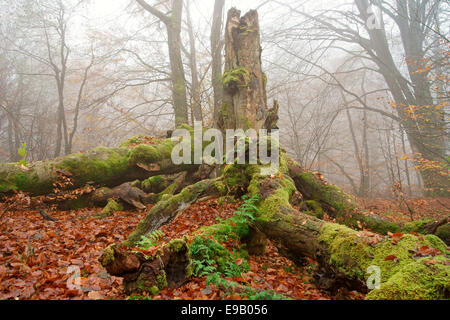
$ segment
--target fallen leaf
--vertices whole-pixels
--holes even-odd
[[[92,300],[104,300],[105,298],[100,292],[96,291],[92,291],[88,293],[88,298]]]

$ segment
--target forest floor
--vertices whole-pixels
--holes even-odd
[[[7,299],[135,299],[126,295],[122,288],[121,278],[114,277],[107,274],[98,261],[103,249],[110,244],[121,242],[132,232],[148,210],[136,211],[120,211],[102,220],[94,217],[102,208],[89,208],[72,211],[55,211],[49,212],[57,221],[47,221],[43,219],[36,208],[30,209],[25,197],[21,197],[18,205],[6,210],[6,203],[0,203],[0,300]],[[309,260],[309,265],[298,267],[280,255],[272,244],[269,244],[267,254],[249,259],[250,271],[230,280],[262,290],[270,290],[290,298],[306,300],[335,299],[363,299],[364,295],[357,292],[342,292],[333,298],[315,288],[312,277],[315,261]],[[201,227],[217,223],[217,218],[226,219],[233,215],[240,203],[218,203],[216,199],[193,204],[173,221],[160,229],[164,235],[161,240],[163,243],[191,233]],[[243,299],[240,295],[227,293],[214,285],[206,285],[206,278],[194,278],[178,289],[165,289],[151,299]],[[358,199],[362,206],[376,213],[385,215],[394,220],[410,220],[410,211],[405,204],[399,204],[396,200],[378,199]],[[408,206],[414,210],[413,218],[433,217],[437,218],[449,213],[450,199],[407,199]],[[69,289],[73,279],[77,274],[72,272],[79,269],[79,285],[81,289]]]

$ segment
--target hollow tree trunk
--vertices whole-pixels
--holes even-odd
[[[240,11],[233,9],[229,10],[227,20],[225,32],[225,68],[223,78],[224,92],[222,108],[219,112],[219,127],[223,129],[247,129],[251,128],[257,130],[263,128],[268,113],[265,83],[265,76],[262,71],[261,62],[261,54],[262,50],[260,42],[260,33],[258,15],[256,11],[252,10],[242,17]]]

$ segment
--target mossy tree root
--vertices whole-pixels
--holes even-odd
[[[390,220],[369,212],[360,207],[352,196],[346,193],[336,186],[328,183],[321,177],[311,172],[306,171],[291,158],[287,157],[288,173],[292,179],[297,189],[302,195],[307,205],[315,207],[313,215],[321,214],[323,209],[330,217],[335,218],[337,222],[356,229],[365,228],[377,233],[386,234],[389,232],[414,232],[424,234],[435,234],[438,227],[448,223],[447,219],[436,222],[430,219],[421,220],[407,223],[399,222],[394,222]]]
[[[338,288],[343,287],[365,291],[368,278],[367,270],[371,265],[379,269],[381,287],[372,291],[367,295],[367,299],[443,299],[450,298],[450,261],[445,243],[434,235],[420,236],[406,234],[397,242],[389,238],[367,232],[359,232],[342,225],[323,221],[292,208],[289,201],[295,191],[294,181],[289,177],[287,170],[275,178],[253,175],[249,189],[251,193],[263,195],[259,205],[260,213],[254,225],[269,238],[278,248],[280,253],[297,263],[302,263],[304,257],[309,257],[320,263],[315,278],[318,286],[334,293]],[[429,264],[430,257],[419,259],[413,257],[414,252],[424,246],[437,249],[440,253]],[[377,241],[372,240],[378,237]]]
[[[185,188],[179,193],[175,195],[167,195],[167,197],[163,197],[155,206],[151,208],[146,217],[140,221],[136,229],[127,239],[124,243],[126,246],[133,247],[139,241],[143,235],[150,233],[173,220],[178,214],[187,208],[196,200],[201,197],[215,195],[219,196],[223,194],[217,186],[220,184],[220,179],[215,180],[204,180],[196,183]]]
[[[244,166],[235,164],[227,166],[222,177],[214,180],[205,180],[185,188],[178,194],[162,200],[154,207],[125,242],[128,247],[134,247],[142,236],[156,230],[176,217],[177,213],[201,196],[211,194],[224,195],[239,186],[246,189],[250,195],[258,195],[260,199],[256,220],[251,223],[251,228],[261,241],[257,240],[258,248],[253,254],[264,253],[265,238],[270,239],[277,247],[280,253],[298,264],[304,263],[306,256],[318,262],[315,278],[318,287],[334,293],[341,287],[363,291],[367,291],[367,282],[372,275],[369,268],[378,268],[380,288],[371,291],[367,294],[367,299],[450,299],[450,261],[445,243],[433,234],[424,236],[409,234],[404,234],[399,240],[366,231],[357,231],[340,224],[327,222],[296,210],[290,205],[297,192],[295,180],[290,177],[292,173],[290,160],[282,154],[279,173],[268,177],[260,175],[261,167],[257,165]],[[145,264],[139,254],[134,258],[129,257],[130,253],[117,264],[111,262],[111,249],[107,248],[102,255],[101,261],[110,273],[123,276],[128,290],[148,290],[155,286],[159,288],[156,278],[162,269],[148,266],[145,271],[140,267]],[[434,252],[433,256],[420,257],[415,255],[421,248],[431,248]],[[187,261],[191,258],[189,253],[180,261],[186,277],[190,275]],[[217,225],[198,232],[213,232],[216,236],[221,227]],[[157,257],[145,258],[149,265],[156,262]],[[167,267],[164,271],[165,279],[172,278]],[[121,265],[126,262],[132,265],[121,271]],[[241,239],[251,244],[251,239]]]

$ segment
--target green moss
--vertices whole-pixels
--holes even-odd
[[[163,157],[166,158],[170,157],[173,149],[175,145],[173,141],[170,139],[166,139],[166,140],[160,143],[157,148]]]
[[[242,187],[245,188],[248,183],[248,181],[245,173],[246,165],[230,164],[225,167],[223,176],[224,178],[223,182],[225,187],[230,191],[234,190],[238,187]]]
[[[214,184],[216,188],[221,195],[225,195],[229,192],[228,191],[225,185],[222,181],[216,181]]]
[[[408,232],[414,232],[423,234],[426,233],[424,227],[427,223],[431,222],[431,219],[423,219],[425,220],[414,221],[406,223],[405,224],[403,228],[403,231]]]
[[[163,176],[158,175],[149,178],[143,181],[142,180],[141,186],[142,190],[148,193],[148,192],[159,193],[169,186],[169,180]]]
[[[167,247],[170,251],[174,252],[178,252],[182,250],[183,248],[187,248],[186,241],[182,239],[173,239],[175,240],[171,240],[167,245]]]
[[[156,279],[158,288],[161,289],[162,289],[168,286],[168,284],[166,278],[166,274],[164,270],[161,270],[159,274],[157,275]]]
[[[402,267],[415,261],[412,255],[414,251],[423,246],[435,248],[442,252],[446,252],[446,245],[437,237],[431,235],[424,237],[422,241],[418,237],[411,234],[406,234],[396,243],[392,242],[391,239],[385,239],[373,247],[367,244],[360,236],[358,232],[342,225],[331,223],[325,223],[320,231],[320,235],[318,240],[326,244],[330,257],[329,263],[337,268],[345,274],[352,278],[360,278],[365,272],[370,265],[375,265],[381,268],[381,282],[385,282],[393,275],[399,271]],[[394,255],[397,259],[389,260],[385,260],[386,256]]]
[[[128,147],[134,145],[140,144],[145,142],[145,136],[141,135],[136,135],[123,142],[120,146],[121,147]]]
[[[0,193],[6,193],[15,190],[17,190],[17,186],[14,184],[10,182],[2,180],[0,180]]]
[[[437,228],[436,232],[436,236],[437,236],[450,245],[450,224],[446,224]]]
[[[432,259],[437,263],[426,265],[425,262],[431,260],[427,257],[401,266],[386,282],[381,284],[381,288],[373,290],[365,297],[369,300],[397,300],[401,299],[410,300],[429,300],[450,299],[450,267],[446,264],[449,260],[442,256],[438,256]]]
[[[240,34],[241,36],[245,36],[251,33],[255,32],[255,30],[250,29],[246,28],[248,27],[242,26],[238,29],[240,30]]]
[[[158,201],[169,201],[171,199],[171,195],[169,194],[163,194],[160,196],[158,196]]]
[[[159,294],[160,291],[158,287],[156,286],[152,286],[149,291],[149,292],[151,295],[155,295]]]
[[[145,281],[140,275],[136,281],[136,287],[142,291],[147,291],[146,281]]]
[[[146,164],[150,163],[154,163],[160,160],[161,156],[157,149],[155,147],[148,145],[138,145],[129,151],[128,158],[128,163],[132,165],[134,165],[140,163]]]
[[[39,172],[41,171],[43,162],[37,162],[39,163],[34,163],[27,168],[27,170],[23,170],[17,163],[3,164],[5,163],[0,164],[0,193],[7,193],[16,190],[20,190],[34,194],[45,193],[50,193],[53,188],[51,181],[39,178]],[[49,161],[49,165],[53,165],[53,161]]]
[[[221,108],[219,110],[219,114],[222,116],[226,116],[227,114],[227,104],[224,102],[223,101]]]
[[[186,86],[185,88],[185,84],[184,82],[179,80],[180,81],[177,81],[174,85],[175,92],[176,91],[181,91],[185,90]]]
[[[235,87],[242,86],[247,86],[250,81],[250,75],[246,68],[245,67],[241,67],[239,68],[233,69],[229,71],[224,72],[222,80],[225,88],[230,89],[237,88]]]
[[[167,195],[168,196],[175,194],[175,192],[179,186],[178,182],[174,182],[167,187],[161,192],[159,193],[158,198],[160,200],[164,199],[162,198],[168,199]]]
[[[291,196],[296,190],[295,185],[291,178],[284,175],[279,182],[279,187],[275,191],[275,192],[268,197],[261,203],[260,208],[260,213],[265,219],[269,219],[278,211],[280,207],[290,208],[290,204],[289,201]],[[256,191],[255,182],[255,175],[251,183],[253,193],[257,192]],[[256,177],[256,185],[260,185],[260,182],[257,182],[260,178]],[[271,179],[270,177],[266,179]],[[249,189],[250,192],[250,186]]]
[[[101,262],[102,266],[105,267],[112,263],[114,260],[115,248],[116,244],[112,244],[103,250]]]
[[[56,165],[57,168],[67,170],[73,175],[77,185],[79,186],[84,184],[89,181],[94,181],[100,184],[108,184],[115,181],[125,173],[128,167],[126,156],[126,149],[111,149],[100,147],[89,152],[83,153],[72,154],[65,157],[62,162]]]
[[[121,211],[123,210],[123,206],[120,204],[114,199],[109,199],[107,204],[102,211],[102,216],[111,216],[114,212]]]
[[[29,190],[31,185],[37,182],[38,181],[37,176],[32,176],[31,178],[28,174],[24,173],[19,173],[15,176],[14,180],[16,186],[21,190]]]
[[[325,223],[322,228],[318,240],[327,244],[330,257],[329,259],[329,263],[351,278],[360,278],[363,273],[369,265],[370,257],[369,249],[367,244],[361,242],[358,238],[357,233],[353,230],[342,225],[330,223]]]
[[[318,202],[314,200],[308,200],[306,201],[305,202],[306,207],[312,211],[308,211],[310,214],[320,219],[322,219],[324,215],[324,212],[319,202]]]
[[[357,206],[355,200],[349,195],[344,192],[339,188],[335,185],[323,183],[314,173],[310,172],[303,172],[297,176],[302,180],[302,184],[308,188],[307,192],[311,195],[311,199],[314,200],[324,202],[336,209],[336,217],[342,216],[349,212],[354,210]]]
[[[159,176],[154,176],[148,179],[149,182],[153,184],[159,184],[163,182],[165,180],[163,176],[161,176],[157,175]]]

